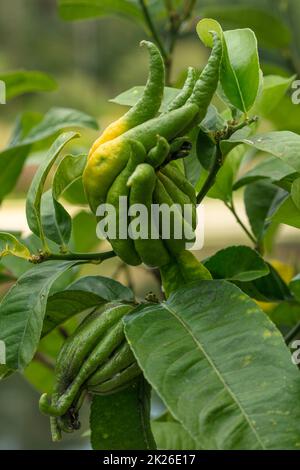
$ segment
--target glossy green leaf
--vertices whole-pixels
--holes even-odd
[[[131,302],[134,301],[134,295],[131,289],[121,284],[113,279],[102,276],[85,276],[76,281],[69,286],[67,290],[84,290],[88,292],[92,293],[101,297],[107,301],[113,301],[115,300]]]
[[[94,450],[152,450],[156,448],[150,425],[150,388],[142,376],[125,389],[108,396],[94,396],[92,401],[90,422],[91,432],[91,443]]]
[[[270,263],[266,263],[269,268],[269,274],[263,277],[257,279],[250,282],[244,282],[234,281],[235,284],[239,286],[242,290],[252,298],[260,301],[267,302],[290,301],[292,300],[292,295],[287,285],[280,275]]]
[[[29,226],[33,233],[34,233],[42,239],[44,238],[43,230],[41,220],[41,200],[45,182],[50,171],[59,154],[63,148],[69,141],[78,136],[79,135],[73,132],[68,132],[59,136],[53,144],[44,160],[38,169],[34,177],[27,195],[26,206],[27,221]]]
[[[12,235],[4,232],[0,232],[0,259],[5,256],[12,255],[16,257],[24,259],[29,260],[31,256],[30,252],[24,244],[20,243],[18,239]]]
[[[276,131],[263,134],[258,134],[254,136],[250,136],[246,138],[240,139],[239,136],[235,134],[228,140],[221,143],[222,151],[226,153],[237,145],[242,144],[255,148],[258,150],[268,153],[278,158],[295,170],[296,172],[300,172],[300,161],[299,157],[300,147],[300,135],[294,133],[289,131]]]
[[[92,117],[87,114],[77,110],[68,108],[51,108],[45,115],[42,121],[30,131],[22,143],[30,144],[35,143],[50,136],[63,129],[70,127],[78,127],[89,128],[97,130],[98,126],[97,121]]]
[[[27,93],[52,91],[56,89],[57,85],[54,79],[48,75],[42,72],[36,71],[29,71],[21,70],[19,71],[15,71],[3,73],[0,73],[0,80],[5,82],[6,88],[6,99],[9,100],[13,98]]]
[[[219,37],[223,39],[223,31],[221,26],[215,19],[209,18],[205,18],[201,20],[200,20],[196,28],[197,33],[200,39],[206,47],[212,48],[214,43],[212,32],[215,32]]]
[[[213,279],[223,279],[241,281],[250,281],[264,276],[269,273],[269,268],[260,255],[252,249],[246,246],[232,246],[219,251],[215,254],[203,262],[204,266],[211,272]]]
[[[64,20],[74,20],[115,15],[119,15],[141,22],[143,21],[143,16],[140,8],[134,0],[62,0],[58,0],[59,13]]]
[[[297,405],[300,391],[300,377],[297,367],[292,364],[290,353],[280,333],[259,307],[236,287],[226,281],[204,281],[179,290],[161,305],[140,306],[134,313],[126,318],[125,331],[135,355],[147,379],[163,400],[174,417],[183,424],[199,446],[208,449],[252,450],[257,449],[298,449],[300,444],[300,409]]]
[[[241,29],[237,30],[224,32],[225,43],[223,60],[221,70],[221,74],[220,78],[223,90],[232,105],[245,113],[253,106],[258,94],[260,82],[260,70],[256,36],[250,29]]]
[[[75,315],[90,311],[96,307],[103,305],[106,301],[98,295],[81,290],[67,290],[65,291],[57,292],[48,298],[47,306],[42,333],[42,337],[46,336],[54,329]]]
[[[117,301],[125,301],[132,302],[134,298],[132,291],[115,280],[101,276],[87,276],[81,278],[70,285],[66,290],[56,293],[49,297],[47,304],[47,308],[43,327],[42,336],[46,335],[60,324],[64,323],[68,319],[93,307],[100,306],[108,302]]]
[[[19,278],[17,282],[4,297],[0,305],[0,339],[4,341],[6,345],[7,361],[7,366],[13,370],[24,369],[30,362],[37,348],[40,339],[49,291],[54,282],[67,270],[79,263],[74,261],[60,262],[52,261],[36,266]]]
[[[32,128],[36,126],[42,121],[43,117],[42,113],[32,112],[28,111],[23,113],[16,118],[12,132],[9,140],[8,147],[13,147],[17,145],[28,135]]]

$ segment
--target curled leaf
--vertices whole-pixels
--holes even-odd
[[[5,256],[10,255],[11,255],[28,260],[29,260],[31,256],[30,252],[27,247],[18,241],[17,238],[10,234],[9,233],[1,232],[0,235],[0,259]]]

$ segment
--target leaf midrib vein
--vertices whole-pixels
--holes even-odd
[[[240,410],[242,414],[245,418],[250,428],[257,439],[263,450],[267,450],[266,449],[250,419],[246,412],[239,401],[236,397],[233,392],[229,386],[225,381],[221,373],[210,357],[202,346],[189,327],[173,309],[168,305],[164,302],[164,306],[168,312],[176,318],[183,327],[190,335],[192,339],[198,348],[205,357],[215,372],[220,381],[231,396],[232,400],[236,403]]]

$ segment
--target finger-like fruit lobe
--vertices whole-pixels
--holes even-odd
[[[51,416],[51,427],[54,440],[58,439],[62,432],[72,432],[79,427],[78,413],[84,397],[87,392],[102,394],[113,393],[121,388],[126,386],[141,373],[124,335],[123,316],[130,314],[134,307],[128,304],[109,304],[104,308],[88,315],[69,338],[65,342],[58,356],[55,370],[56,382],[50,403],[46,394],[42,395],[40,402],[40,408],[42,412]]]

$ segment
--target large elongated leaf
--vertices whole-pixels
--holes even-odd
[[[150,425],[150,387],[141,376],[131,385],[127,388],[114,394],[106,396],[94,396],[91,409],[91,416],[90,420],[91,428],[91,442],[94,450],[144,450],[156,448]]]
[[[256,36],[250,29],[238,29],[240,30],[226,31],[224,34],[225,41],[223,61],[221,71],[221,81],[222,87],[227,97],[233,106],[246,113],[253,105],[258,94],[260,81],[260,70]]]
[[[135,355],[147,379],[158,393],[176,419],[180,421],[200,446],[207,449],[297,449],[300,445],[300,408],[298,401],[300,390],[300,377],[297,367],[292,364],[290,354],[280,333],[256,304],[233,285],[225,281],[203,281],[182,289],[172,295],[168,301],[160,305],[140,306],[133,315],[126,318],[125,331]]]
[[[6,88],[6,99],[9,100],[17,96],[27,93],[35,92],[40,91],[52,91],[56,89],[57,85],[54,79],[48,75],[42,72],[36,71],[27,71],[21,70],[19,71],[15,71],[3,73],[0,74],[0,80],[5,82]]]
[[[211,45],[212,39],[209,33],[212,29],[222,35],[223,41],[223,56],[220,77],[222,88],[226,96],[224,100],[228,100],[231,105],[243,112],[247,113],[254,104],[258,94],[261,74],[260,73],[259,59],[257,45],[257,41],[254,33],[249,29],[238,29],[231,31],[227,31],[223,33],[220,25],[217,21],[209,19],[203,19],[197,26],[197,31],[200,38],[206,45]]]
[[[26,212],[28,224],[33,233],[43,239],[44,237],[41,219],[41,201],[43,189],[46,179],[54,163],[63,147],[72,139],[79,136],[73,132],[69,132],[63,134],[58,137],[50,149],[45,159],[38,169],[35,175],[28,193],[26,203]]]
[[[24,274],[10,290],[3,299],[0,305],[0,339],[6,343],[7,365],[10,369],[16,370],[25,368],[31,360],[35,352],[40,339],[49,291],[53,283],[66,271],[79,263],[74,261],[62,262],[51,261],[35,267]]]
[[[86,276],[72,283],[66,290],[53,294],[48,300],[46,313],[43,327],[42,336],[46,335],[56,327],[75,315],[93,307],[100,306],[107,302],[116,301],[125,301],[132,302],[134,298],[132,291],[115,280],[101,276]]]

